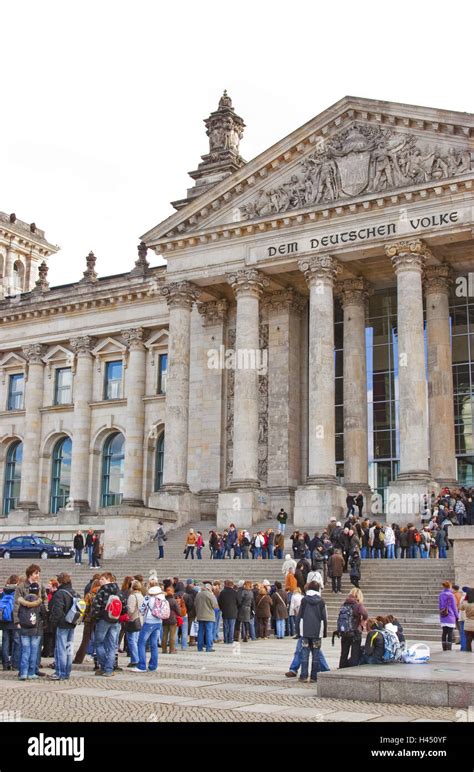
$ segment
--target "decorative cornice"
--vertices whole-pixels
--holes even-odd
[[[297,291],[290,287],[282,290],[278,290],[266,295],[263,300],[263,305],[268,308],[269,311],[274,311],[291,310],[299,314],[303,312],[307,303],[307,299],[298,293]]]
[[[435,293],[444,293],[449,295],[453,282],[452,268],[447,264],[443,264],[439,265],[433,265],[425,267],[424,278],[424,288],[426,294]]]
[[[392,264],[396,272],[409,270],[417,272],[421,272],[424,267],[426,259],[433,256],[430,251],[420,238],[413,240],[404,240],[385,245],[385,251],[387,256],[391,258]]]
[[[198,288],[190,282],[186,281],[178,281],[174,282],[171,282],[161,288],[161,294],[165,296],[169,307],[177,307],[191,309],[194,303],[199,296],[200,292]]]
[[[129,350],[144,350],[144,343],[148,335],[148,330],[142,327],[135,328],[131,328],[127,329],[121,331],[121,335],[124,339]]]
[[[29,365],[34,364],[44,364],[42,358],[46,350],[46,346],[42,344],[30,344],[23,347],[22,350],[24,356],[26,360]]]
[[[371,285],[362,277],[355,277],[336,282],[335,292],[340,301],[343,306],[355,305],[365,307],[367,300],[373,291]]]
[[[263,289],[269,285],[269,280],[258,270],[251,268],[249,269],[241,269],[233,273],[227,275],[227,282],[232,288],[236,297],[246,294],[250,294],[259,297],[261,296]]]
[[[97,344],[97,339],[87,335],[85,335],[70,339],[69,343],[74,352],[76,356],[86,355],[90,355],[92,351]]]
[[[220,299],[198,304],[198,310],[202,317],[204,325],[209,326],[223,322],[226,317],[228,309],[228,303],[226,299]]]
[[[338,274],[342,271],[342,267],[336,259],[330,255],[318,255],[308,258],[304,258],[298,262],[299,270],[303,272],[310,288],[315,281],[324,281],[333,284]]]

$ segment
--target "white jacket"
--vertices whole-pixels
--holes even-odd
[[[308,584],[313,581],[314,581],[318,582],[322,590],[324,587],[324,583],[323,578],[320,572],[318,571],[310,571],[307,576],[307,582]]]
[[[293,593],[290,603],[289,610],[289,616],[297,616],[300,608],[303,597],[303,595],[299,593]]]
[[[385,546],[387,546],[394,545],[396,541],[395,539],[395,535],[393,530],[390,526],[386,526],[384,530],[385,542],[384,540]]]

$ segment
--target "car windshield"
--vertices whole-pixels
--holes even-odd
[[[46,537],[40,537],[36,536],[38,537],[34,537],[36,541],[41,543],[48,544],[54,544],[54,542],[50,539]]]

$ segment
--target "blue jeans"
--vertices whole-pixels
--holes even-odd
[[[215,618],[214,628],[213,635],[213,640],[218,642],[219,638],[219,627],[221,616],[221,611],[217,609],[214,610]]]
[[[424,559],[429,559],[429,547],[425,549],[424,545],[421,549],[421,558]]]
[[[283,550],[281,548],[277,548],[277,559],[283,559]]]
[[[20,653],[20,667],[19,674],[20,678],[29,678],[37,673],[38,661],[38,652],[41,642],[41,636],[39,635],[32,636],[26,635],[20,635],[20,644],[21,648]]]
[[[158,549],[159,550],[158,559],[164,559],[164,546],[159,546]]]
[[[183,619],[183,624],[179,629],[181,632],[181,636],[178,640],[178,631],[177,630],[176,645],[177,647],[179,639],[180,643],[181,649],[186,650],[188,646],[188,618],[186,615]]]
[[[416,559],[418,556],[418,545],[414,544],[409,547],[409,558],[414,559]]]
[[[250,636],[251,640],[256,640],[255,621],[255,616],[252,620],[251,618],[249,625],[250,625]]]
[[[130,663],[137,665],[139,660],[138,649],[138,641],[140,630],[135,632],[126,632],[126,636],[130,658]]]
[[[386,550],[386,558],[389,559],[394,559],[395,557],[395,546],[396,545],[392,544],[391,545],[387,545]]]
[[[460,645],[460,650],[463,651],[467,651],[467,644],[466,637],[464,629],[464,621],[460,621],[459,625],[460,639],[461,647]]]
[[[227,644],[232,644],[234,641],[234,632],[236,619],[223,619],[223,623],[224,643]]]
[[[186,551],[185,558],[186,560],[190,554],[191,555],[191,559],[194,559],[194,549],[195,549],[194,545],[190,545],[186,547]]]
[[[146,671],[147,667],[146,662],[146,654],[147,642],[149,642],[150,650],[150,659],[148,669],[151,671],[156,671],[158,667],[158,645],[163,623],[160,620],[155,623],[145,623],[139,633],[138,642],[138,663],[137,667],[142,671]]]
[[[260,546],[259,548],[255,547],[254,557],[257,559],[262,557],[262,549]]]
[[[361,550],[361,559],[367,559],[368,557],[368,548],[366,547],[362,547]]]
[[[318,672],[321,668],[320,663],[320,648],[316,647],[321,644],[319,639],[302,638],[301,663],[300,679],[306,680],[308,676],[310,652],[312,656],[311,673],[310,678],[316,681]]]
[[[211,651],[213,647],[213,640],[214,628],[215,622],[207,621],[198,621],[198,638],[197,645],[198,651],[203,652],[204,640],[206,647],[206,651]]]
[[[276,627],[276,637],[279,638],[284,638],[285,634],[285,619],[277,619],[276,621],[275,619]]]
[[[55,670],[56,674],[62,679],[66,679],[69,678],[72,666],[73,650],[73,645],[75,628],[66,629],[58,628],[56,630],[56,638],[54,654]]]
[[[296,647],[293,659],[289,669],[291,671],[297,673],[297,672],[301,665],[301,657],[303,638],[298,638]],[[319,657],[320,663],[319,671],[323,672],[327,672],[331,671],[321,648]]]
[[[93,565],[93,546],[89,546],[88,548],[87,546],[88,557],[89,567],[92,567]]]
[[[75,563],[79,563],[82,564],[82,554],[83,550],[81,549],[76,549],[75,552]]]
[[[439,558],[447,558],[447,552],[446,547],[440,547],[439,550]]]
[[[196,548],[197,554],[197,559],[200,560],[202,559],[202,547],[198,547]]]
[[[279,523],[278,528],[281,534],[285,534],[286,524],[287,523]]]
[[[97,659],[101,670],[105,673],[109,674],[113,672],[115,663],[115,656],[117,652],[120,629],[120,624],[109,622],[106,620],[99,620],[96,625],[95,630],[95,642]]]
[[[17,629],[11,629],[5,628],[2,632],[2,665],[5,667],[11,666],[17,669],[19,668],[20,654],[20,631]]]
[[[295,635],[296,625],[296,616],[291,614],[288,618],[288,631],[290,636],[294,636]]]
[[[273,545],[272,545],[268,547],[268,559],[274,559],[274,549]]]
[[[382,552],[380,548],[372,548],[372,558],[375,559],[381,559],[382,555]]]

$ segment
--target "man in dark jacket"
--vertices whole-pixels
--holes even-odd
[[[46,588],[40,583],[41,567],[36,564],[32,564],[26,568],[26,580],[18,584],[15,593],[13,616],[13,620],[16,624],[20,623],[18,618],[20,599],[26,597],[29,593],[30,584],[39,584],[40,588],[39,596],[46,608],[47,606],[47,597]],[[43,624],[40,628],[41,641],[38,650],[38,656],[36,674],[37,675],[45,678],[46,674],[40,670],[42,641],[43,633]]]
[[[52,680],[69,680],[72,664],[73,646],[75,625],[66,621],[66,615],[70,610],[73,604],[76,594],[73,590],[70,575],[66,573],[62,573],[57,576],[59,584],[58,590],[53,595],[50,611],[49,622],[51,629],[56,631],[56,638],[54,654],[55,673],[48,677]]]
[[[93,568],[93,554],[94,538],[94,534],[93,529],[89,529],[86,536],[85,545],[87,549],[88,555],[88,560],[89,568]]]
[[[339,549],[336,549],[333,555],[329,558],[328,565],[328,573],[332,580],[332,589],[333,593],[341,593],[341,582],[344,566],[344,560]]]
[[[107,677],[113,676],[114,672],[115,658],[117,653],[120,628],[119,620],[111,621],[108,617],[106,610],[107,603],[111,595],[120,596],[120,591],[113,574],[106,572],[101,575],[99,580],[101,587],[97,592],[92,605],[91,612],[91,618],[96,621],[96,625],[94,633],[97,658],[101,670],[96,671],[96,675]]]
[[[234,640],[234,635],[235,625],[238,614],[238,597],[232,581],[226,580],[223,588],[218,597],[218,601],[219,607],[222,613],[223,623],[224,644],[232,644]]]
[[[82,565],[82,552],[85,546],[84,539],[82,532],[78,530],[74,538],[73,543],[73,547],[75,551],[75,563]]]
[[[314,683],[317,679],[317,673],[320,669],[320,660],[319,655],[322,637],[327,637],[327,614],[326,605],[320,594],[320,585],[316,582],[311,582],[308,586],[307,593],[301,603],[299,612],[297,617],[296,628],[302,638],[301,667],[300,681],[306,681],[308,677],[310,651],[312,655],[311,675],[310,680]]]
[[[16,575],[11,575],[6,583],[0,596],[0,603],[2,607],[2,618],[0,622],[0,628],[2,632],[2,658],[3,670],[19,670],[20,645],[20,637],[17,625],[13,620],[13,607],[16,589],[20,578]]]

